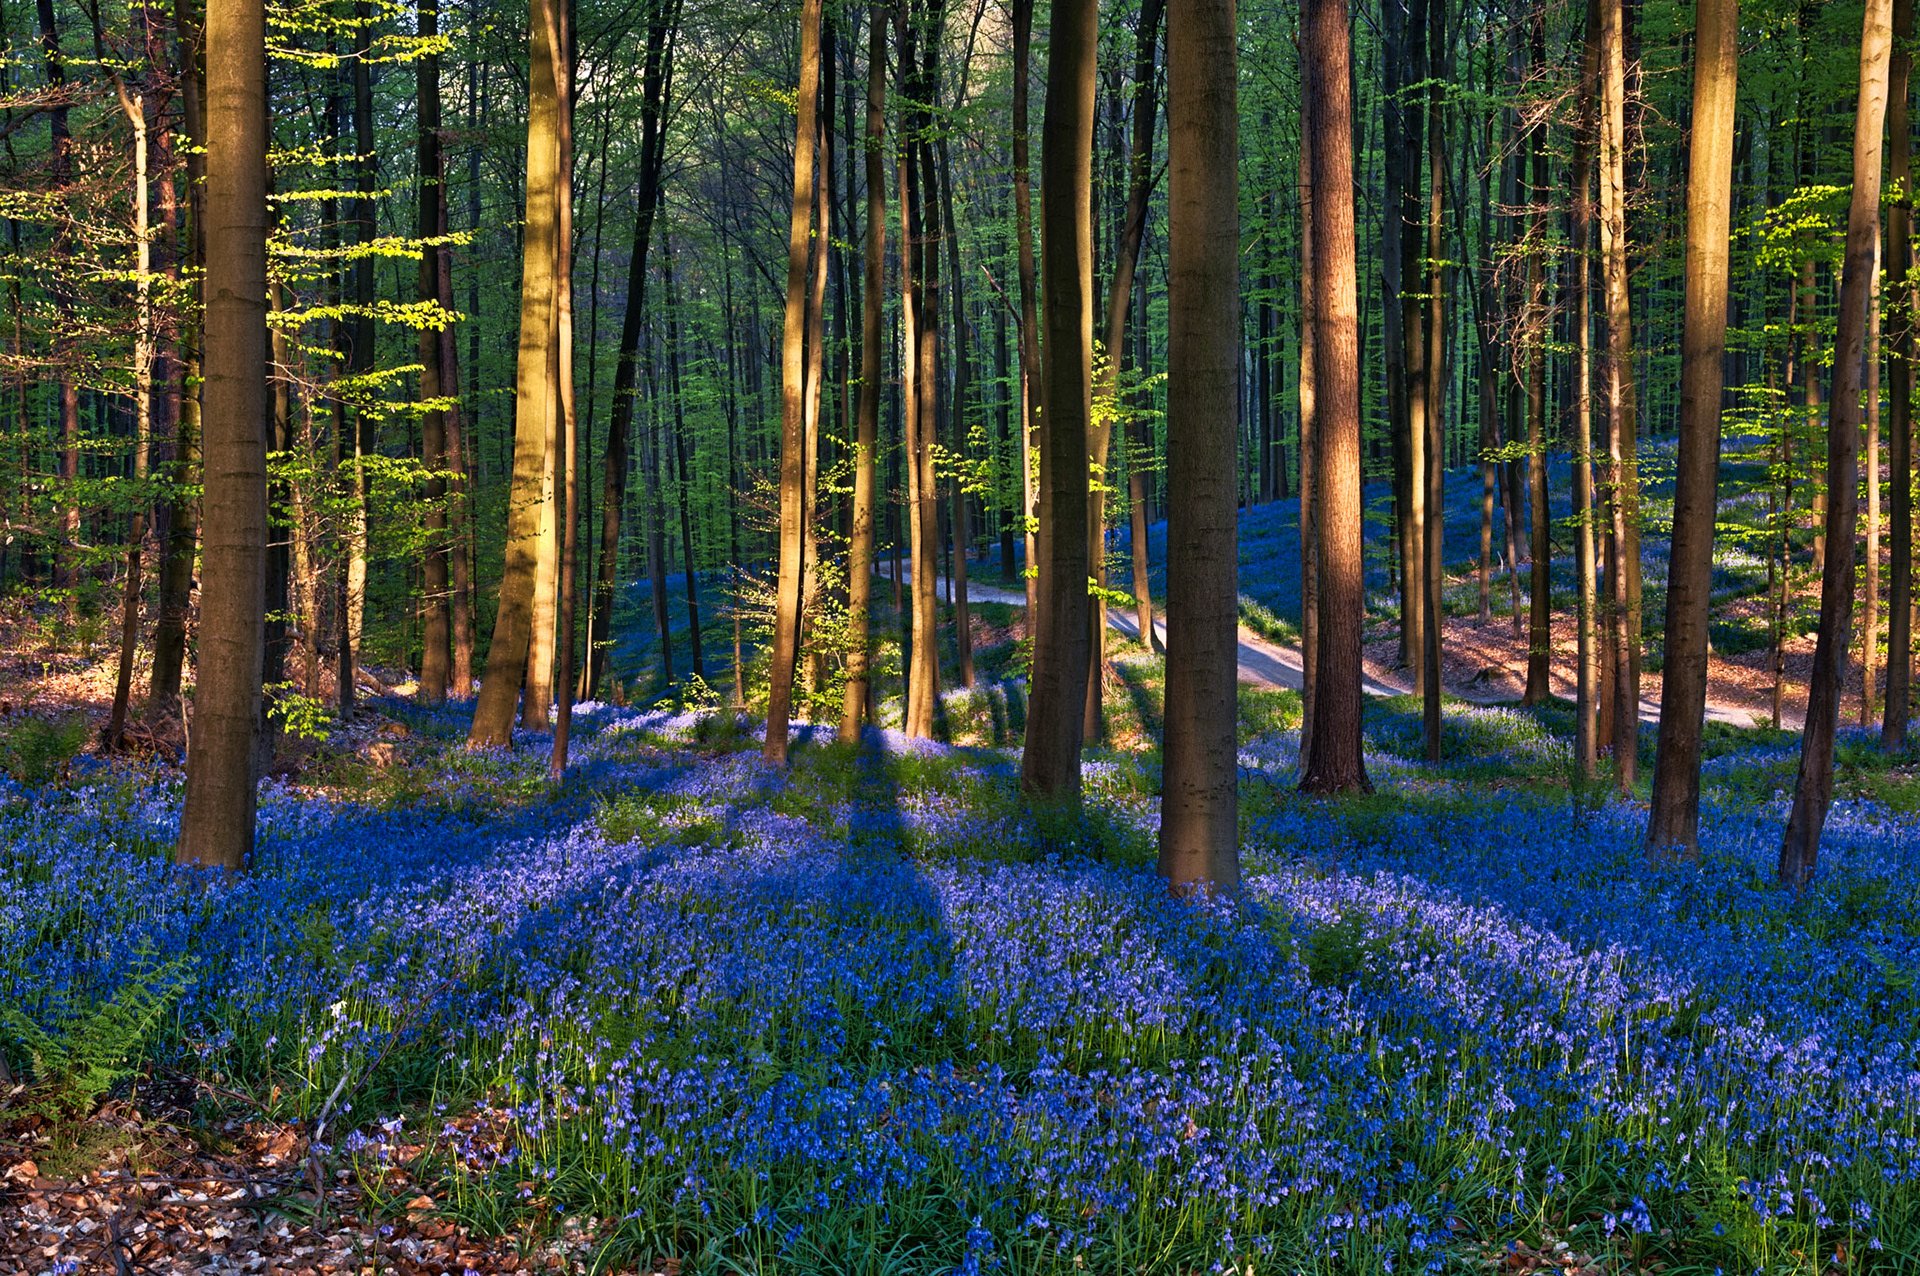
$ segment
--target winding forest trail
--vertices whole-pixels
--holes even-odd
[[[1300,690],[1305,680],[1300,650],[1268,640],[1242,623],[1238,635],[1238,676],[1241,683],[1263,687]],[[1363,691],[1374,697],[1390,697],[1412,694],[1412,682],[1400,672],[1386,669],[1369,660],[1363,666]],[[970,580],[967,587],[970,600],[1025,607],[1025,593]],[[1755,713],[1739,706],[1710,700],[1706,707],[1707,721],[1742,727],[1755,726]],[[1512,704],[1513,700],[1479,687],[1454,685],[1445,690],[1457,699],[1480,705]],[[1138,638],[1138,621],[1130,609],[1108,607],[1109,626],[1129,638]],[[1642,722],[1658,723],[1659,703],[1644,699],[1639,707]],[[1164,649],[1165,618],[1156,614],[1156,642]],[[949,583],[944,576],[935,579],[944,599]],[[903,563],[904,579],[910,579],[910,570]],[[1798,730],[1797,720],[1789,725]]]

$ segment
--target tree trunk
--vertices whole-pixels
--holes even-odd
[[[447,467],[446,415],[435,401],[457,392],[457,379],[450,379],[443,364],[441,332],[424,326],[418,334],[418,356],[422,365],[420,394],[426,407],[421,416],[422,464],[428,473],[426,522],[427,534],[423,566],[423,613],[420,695],[428,704],[444,704],[452,674],[451,613],[449,574],[447,484],[441,475]],[[416,62],[417,161],[419,186],[416,233],[423,242],[446,234],[445,173],[440,137],[439,54],[429,51]],[[430,243],[422,248],[417,295],[423,303],[440,303],[440,248]],[[416,28],[423,41],[438,36],[438,0],[418,0]]]
[[[1449,75],[1445,0],[1431,0],[1428,20],[1430,73],[1427,93],[1429,177],[1426,254],[1425,383],[1423,470],[1420,480],[1424,487],[1421,576],[1423,632],[1423,730],[1429,762],[1439,763],[1442,755],[1441,712],[1441,669],[1444,614],[1444,413],[1446,374],[1444,197],[1446,187],[1444,117],[1445,82]]]
[[[1609,343],[1607,380],[1611,545],[1608,567],[1610,650],[1612,664],[1606,675],[1611,694],[1612,740],[1616,783],[1623,793],[1632,792],[1637,764],[1639,713],[1638,535],[1637,531],[1636,406],[1625,221],[1625,58],[1621,0],[1600,0],[1600,234]]]
[[[1828,448],[1827,553],[1821,580],[1821,600],[1813,670],[1794,799],[1780,854],[1780,882],[1800,891],[1812,880],[1822,830],[1832,796],[1834,742],[1845,675],[1856,572],[1854,536],[1857,521],[1861,374],[1867,307],[1874,270],[1881,183],[1881,150],[1887,103],[1891,37],[1890,0],[1867,0],[1864,13],[1851,194],[1836,339]]]
[[[672,47],[679,9],[678,0],[654,0],[643,64],[641,160],[626,292],[602,470],[598,567],[594,597],[589,609],[587,696],[599,694],[611,645],[611,622],[619,576],[619,549],[629,477],[640,341],[644,327],[648,258],[664,148],[663,119],[671,89]]]
[[[1169,103],[1168,614],[1163,783],[1158,869],[1177,893],[1238,888],[1237,719],[1238,535],[1235,503],[1236,371],[1234,337],[1240,326],[1236,35],[1235,0],[1174,0],[1168,39]],[[1144,215],[1144,148],[1136,132],[1134,180]],[[1151,45],[1142,38],[1148,92],[1136,96],[1136,110],[1151,110]]]
[[[554,389],[552,506],[557,523],[552,550],[555,567],[555,622],[552,641],[557,650],[557,668],[543,661],[535,666],[541,674],[550,677],[557,700],[551,744],[549,777],[557,783],[564,778],[567,767],[575,686],[575,616],[577,599],[578,505],[577,411],[574,377],[571,247],[573,243],[572,191],[575,161],[573,126],[573,53],[572,4],[565,4],[559,9],[556,71],[560,160],[555,234],[559,259],[555,273]]]
[[[1318,329],[1314,321],[1315,280],[1312,199],[1312,140],[1310,131],[1302,129],[1297,184],[1300,219],[1300,332],[1298,381],[1299,453],[1300,459],[1298,524],[1300,544],[1301,598],[1302,711],[1298,770],[1304,775],[1308,767],[1308,747],[1312,739],[1317,698],[1319,643],[1319,524],[1320,446],[1316,399]]]
[[[1729,279],[1729,241],[1738,46],[1738,0],[1699,0],[1695,17],[1693,113],[1689,149],[1680,429],[1665,625],[1666,651],[1648,843],[1655,850],[1678,847],[1697,852],[1700,756],[1707,685],[1713,541],[1715,534]]]
[[[767,723],[763,754],[769,763],[786,765],[795,671],[801,627],[806,466],[804,413],[808,270],[815,182],[813,167],[818,130],[821,0],[801,0],[796,135],[789,230],[784,329],[782,348],[781,446],[779,476],[778,567]]]
[[[199,656],[183,810],[176,856],[179,861],[240,871],[251,856],[255,821],[255,743],[261,694],[267,527],[264,424],[267,412],[267,112],[264,8],[247,0],[212,0],[207,11],[208,74],[205,308],[203,378],[206,486]]]
[[[1301,789],[1309,793],[1370,791],[1361,750],[1363,584],[1360,440],[1361,397],[1352,162],[1352,65],[1346,0],[1309,0],[1304,16],[1303,51],[1309,132],[1318,143],[1311,148],[1311,189],[1315,420],[1318,535],[1320,548],[1319,649],[1312,731]]]
[[[1588,0],[1581,75],[1581,113],[1573,166],[1572,222],[1576,367],[1573,511],[1575,518],[1577,658],[1576,683],[1576,765],[1583,781],[1592,781],[1597,771],[1599,732],[1597,695],[1599,672],[1596,620],[1597,587],[1593,450],[1593,336],[1592,307],[1593,187],[1596,119],[1593,106],[1596,96],[1599,56],[1598,0]]]
[[[1085,442],[1091,416],[1093,319],[1091,212],[1091,148],[1097,64],[1097,0],[1055,0],[1049,49],[1042,164],[1043,279],[1046,341],[1039,520],[1040,610],[1035,634],[1021,778],[1022,789],[1043,801],[1078,804],[1087,674],[1090,552],[1087,540],[1089,474]]]
[[[1527,464],[1530,522],[1530,580],[1527,675],[1521,703],[1535,706],[1551,697],[1552,619],[1550,514],[1545,429],[1545,382],[1547,346],[1552,336],[1543,260],[1548,250],[1548,206],[1554,195],[1548,187],[1546,159],[1547,123],[1543,115],[1533,127],[1529,145],[1531,169],[1528,185],[1528,234],[1531,250],[1527,256]],[[1531,33],[1532,64],[1537,73],[1546,67],[1544,13],[1536,10]]]
[[[869,12],[868,68],[865,133],[866,222],[863,261],[861,374],[854,445],[853,502],[848,574],[848,658],[839,739],[850,743],[858,740],[871,694],[871,590],[873,577],[876,458],[880,380],[883,374],[882,323],[884,305],[886,212],[884,147],[885,117],[886,28],[880,10]]]
[[[525,221],[520,331],[517,355],[514,451],[503,565],[496,621],[468,742],[474,748],[508,745],[533,633],[533,610],[544,495],[551,483],[554,422],[559,406],[556,359],[559,330],[559,272],[564,268],[565,248],[559,239],[560,203],[571,196],[563,187],[560,86],[565,79],[560,0],[533,0],[529,22],[530,66]]]
[[[1127,162],[1128,190],[1105,308],[1104,339],[1106,355],[1099,394],[1119,410],[1118,381],[1126,344],[1128,314],[1133,302],[1134,282],[1153,181],[1153,141],[1157,103],[1155,63],[1164,0],[1142,0],[1135,40],[1132,130]],[[1111,416],[1091,422],[1087,444],[1096,488],[1089,495],[1089,537],[1098,581],[1104,586],[1106,495],[1112,435]],[[1107,620],[1105,599],[1096,597],[1090,607],[1089,634],[1090,652],[1083,730],[1086,739],[1099,739],[1103,729],[1101,712]],[[1141,640],[1151,646],[1153,629],[1150,619],[1139,627]]]
[[[1010,0],[1013,56],[1012,117],[1013,184],[1017,246],[1017,264],[1020,298],[1020,368],[1023,425],[1021,450],[1025,567],[1024,576],[1029,634],[1036,634],[1043,605],[1039,590],[1038,505],[1038,476],[1043,374],[1038,312],[1038,298],[1030,194],[1030,50],[1034,0]]]
[[[1915,354],[1914,323],[1915,303],[1920,300],[1913,283],[1913,209],[1908,96],[1912,64],[1914,0],[1895,0],[1893,14],[1897,40],[1892,55],[1889,100],[1889,168],[1894,189],[1887,213],[1887,276],[1900,301],[1893,309],[1892,348],[1889,361],[1890,580],[1888,598],[1888,657],[1881,742],[1887,752],[1906,748],[1912,692],[1913,537],[1914,499],[1912,398]]]

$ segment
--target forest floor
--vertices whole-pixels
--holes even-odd
[[[181,776],[166,757],[92,757],[85,736],[50,738],[63,683],[9,683],[35,697],[0,722],[0,1051],[0,1273],[733,1272],[1375,1272],[1424,1266],[1604,1276],[1734,1270],[1813,1275],[1912,1270],[1920,1247],[1920,754],[1885,756],[1847,730],[1819,881],[1798,899],[1769,883],[1798,743],[1790,733],[1711,725],[1700,863],[1649,863],[1641,848],[1644,790],[1621,799],[1573,773],[1565,703],[1530,711],[1447,700],[1442,765],[1423,764],[1417,702],[1373,697],[1363,726],[1374,794],[1327,803],[1296,795],[1297,694],[1244,685],[1240,711],[1245,898],[1233,907],[1176,904],[1154,878],[1162,660],[1120,638],[1107,684],[1107,744],[1088,753],[1085,809],[1068,821],[1019,797],[1023,609],[983,600],[972,631],[980,684],[943,695],[939,744],[876,730],[856,753],[803,726],[787,774],[761,764],[751,722],[721,713],[583,706],[569,781],[546,781],[544,735],[476,755],[461,748],[468,710],[382,696],[283,763],[263,788],[258,859],[245,879],[211,880],[170,866]]]

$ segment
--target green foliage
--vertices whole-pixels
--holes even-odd
[[[0,769],[16,782],[28,787],[44,786],[64,773],[73,759],[85,748],[91,731],[88,720],[80,714],[46,717],[29,714],[12,718],[0,731]]]
[[[189,958],[179,957],[158,965],[141,964],[109,999],[100,1004],[59,1014],[50,1025],[39,1025],[16,1007],[0,1008],[0,1029],[18,1043],[27,1060],[32,1084],[24,1106],[50,1120],[61,1121],[88,1116],[113,1087],[132,1075],[147,1043],[193,979]]]

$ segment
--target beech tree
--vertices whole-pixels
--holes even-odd
[[[1857,576],[1854,537],[1858,511],[1862,362],[1873,277],[1876,272],[1883,143],[1892,38],[1891,0],[1867,0],[1864,7],[1853,153],[1853,183],[1849,206],[1836,338],[1827,457],[1826,555],[1822,565],[1819,621],[1806,720],[1792,807],[1780,852],[1778,874],[1782,884],[1800,891],[1811,881],[1833,789],[1834,750]]]
[[[202,517],[203,562],[195,703],[187,763],[186,792],[176,856],[179,861],[240,871],[252,854],[256,808],[255,745],[260,715],[265,620],[267,348],[267,119],[264,9],[248,0],[211,0],[207,7],[207,210],[201,399],[204,411],[203,464],[208,479]]]

